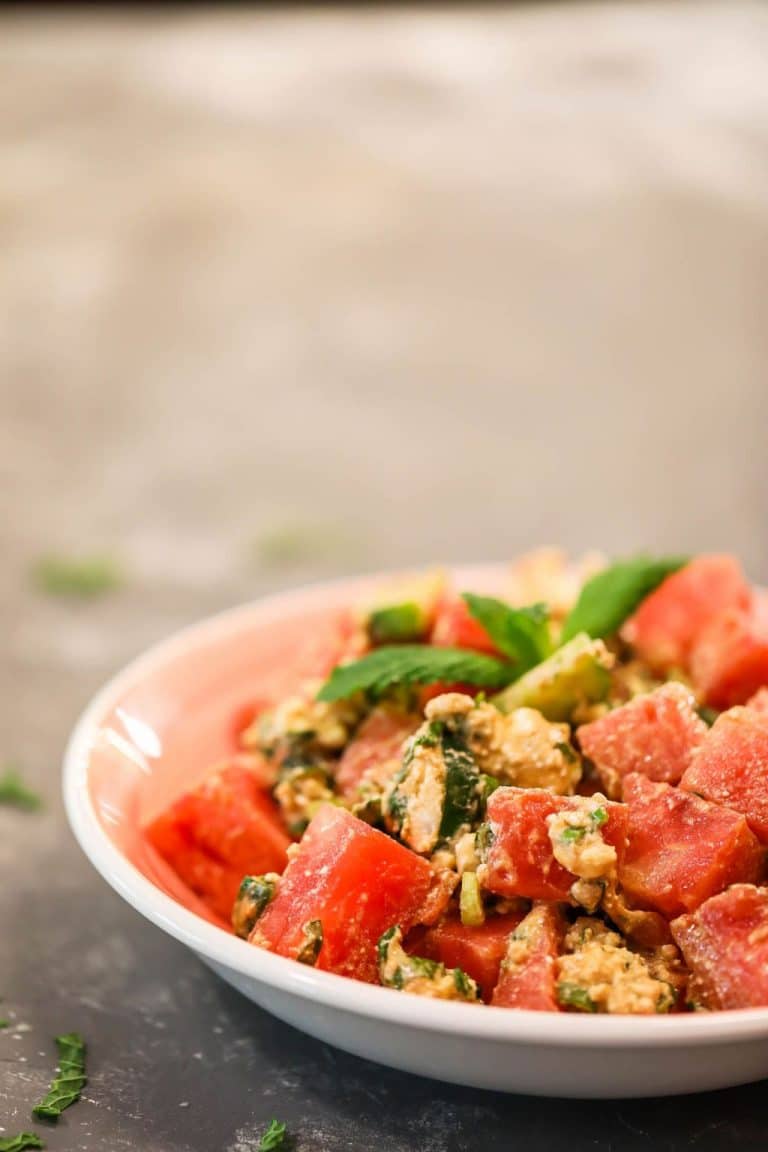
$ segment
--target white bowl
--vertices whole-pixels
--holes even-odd
[[[269,688],[280,691],[322,664],[329,629],[343,606],[372,581],[365,580],[308,588],[239,608],[190,628],[152,649],[106,685],[82,715],[69,742],[64,763],[64,796],[69,820],[82,849],[107,882],[142,915],[193,950],[211,968],[250,999],[289,1024],[354,1054],[407,1071],[460,1084],[511,1092],[570,1097],[627,1097],[688,1093],[746,1083],[768,1076],[768,1008],[652,1018],[539,1013],[431,1000],[365,984],[315,970],[255,948],[218,926],[160,862],[140,835],[145,820],[226,752],[234,709]],[[499,569],[459,569],[455,574],[460,587],[498,588]]]

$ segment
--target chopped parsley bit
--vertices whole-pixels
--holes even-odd
[[[0,805],[12,806],[29,811],[38,810],[41,806],[42,802],[40,797],[25,786],[18,771],[8,765],[0,777]]]
[[[596,827],[600,827],[608,821],[608,815],[605,808],[600,807],[595,809],[591,815],[592,822]]]
[[[88,599],[100,596],[117,588],[122,582],[122,576],[117,562],[107,556],[97,556],[77,558],[53,555],[40,557],[33,569],[34,581],[40,590],[48,595]]]
[[[6,1018],[2,1018],[4,1019],[0,1019],[0,1029],[7,1029],[10,1025],[10,1020]]]
[[[78,1033],[72,1032],[55,1038],[59,1056],[58,1074],[53,1081],[50,1089],[42,1101],[33,1107],[32,1111],[35,1117],[56,1122],[62,1111],[77,1101],[86,1082],[85,1069],[85,1042]]]
[[[0,1137],[0,1152],[24,1152],[28,1149],[44,1149],[45,1146],[41,1139],[34,1133],[23,1132],[19,1134],[11,1137]]]
[[[567,982],[557,984],[557,1000],[562,1006],[584,1012],[593,1013],[597,1012],[597,1007],[590,997],[586,989],[578,985]]]
[[[275,1119],[272,1119],[268,1128],[262,1136],[258,1146],[257,1152],[277,1152],[282,1149],[286,1148],[286,1124]]]
[[[569,826],[564,829],[561,835],[561,841],[568,843],[574,843],[580,841],[586,836],[587,828],[583,827]]]

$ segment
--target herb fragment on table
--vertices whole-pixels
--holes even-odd
[[[23,1132],[14,1136],[8,1137],[0,1137],[0,1152],[24,1152],[28,1149],[44,1149],[45,1146],[41,1139],[34,1133]]]
[[[56,1122],[62,1111],[78,1100],[87,1081],[85,1073],[85,1043],[80,1034],[73,1032],[56,1037],[56,1043],[59,1054],[58,1074],[53,1081],[50,1089],[42,1101],[33,1107],[32,1111],[36,1117]]]
[[[0,776],[0,805],[16,807],[24,810],[31,811],[39,809],[42,803],[40,796],[30,790],[24,783],[18,771],[11,767],[6,767]]]
[[[483,654],[455,648],[439,648],[428,645],[402,644],[380,647],[351,663],[337,666],[318,694],[317,699],[328,702],[348,697],[360,691],[367,691],[377,695],[394,686],[417,683],[426,684],[440,681],[459,682],[490,688],[498,688],[508,683],[514,677],[514,668],[508,663]]]
[[[546,605],[542,603],[520,608],[514,608],[500,600],[467,592],[462,595],[472,617],[478,621],[500,652],[515,664],[515,675],[521,675],[545,659],[550,655],[552,648],[549,626],[549,614]]]
[[[625,561],[618,562],[599,572],[584,584],[577,601],[564,623],[560,642],[565,643],[582,631],[594,639],[602,639],[615,633],[640,604],[662,581],[688,563],[687,557],[652,558],[639,556]]]
[[[0,1029],[6,1029],[10,1027],[10,1020],[4,1018],[0,1020]]]
[[[122,582],[122,577],[118,564],[107,556],[69,557],[50,554],[39,558],[33,569],[33,577],[38,588],[47,595],[87,599],[98,597],[117,588]]]
[[[279,1152],[279,1150],[286,1148],[286,1124],[272,1119],[267,1130],[262,1136],[258,1145],[257,1152]]]

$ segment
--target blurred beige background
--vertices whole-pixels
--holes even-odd
[[[6,14],[0,27],[0,487],[3,565],[0,588],[22,596],[29,560],[41,550],[118,552],[130,572],[131,633],[105,653],[103,628],[77,638],[81,658],[90,643],[109,662],[180,621],[270,586],[348,569],[441,559],[504,558],[535,543],[561,541],[570,548],[737,549],[755,576],[766,578],[768,344],[768,9],[757,3],[426,9]],[[54,621],[16,620],[9,631],[24,651],[50,645]],[[262,535],[287,537],[261,565],[252,553]]]

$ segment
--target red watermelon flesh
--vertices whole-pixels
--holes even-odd
[[[732,608],[713,619],[700,635],[692,651],[690,663],[693,682],[701,700],[715,708],[724,709],[746,702],[763,687],[768,685],[768,595],[756,594],[750,606]]]
[[[738,884],[706,901],[694,913],[677,918],[671,925],[673,935],[692,973],[691,989],[694,997],[702,1006],[711,1010],[768,1006],[768,890],[748,884]]]
[[[715,803],[724,805],[745,815],[749,825],[763,844],[768,844],[768,716],[750,708],[736,706],[718,717],[683,777],[680,787]]]
[[[343,797],[349,798],[355,795],[365,773],[370,769],[383,766],[391,761],[395,767],[401,759],[403,743],[419,726],[419,718],[392,708],[381,707],[374,710],[363,722],[341,756],[335,775],[335,785]]]
[[[736,882],[753,882],[760,877],[763,865],[763,850],[742,815],[664,783],[652,781],[636,772],[624,779],[624,798],[629,808],[629,831],[627,848],[619,873],[619,883],[632,902],[641,907],[656,910],[669,917],[692,911],[708,898]]]
[[[378,982],[376,948],[380,936],[391,926],[400,925],[405,932],[412,926],[432,884],[433,870],[427,861],[339,807],[324,805],[312,820],[282,878],[276,895],[258,921],[250,938],[252,944],[295,959],[306,938],[303,930],[309,922],[319,920],[322,926],[322,944],[316,964],[317,968],[373,983]]]
[[[555,904],[537,903],[517,929],[515,935],[524,937],[520,955],[514,952],[502,962],[499,978],[491,999],[492,1005],[512,1009],[524,1009],[538,1011],[559,1011],[556,995],[557,961],[566,925],[561,911]],[[511,948],[516,949],[521,946],[513,943]]]
[[[696,713],[692,694],[682,684],[670,683],[615,709],[596,720],[578,728],[577,737],[582,751],[595,765],[607,794],[614,797],[620,795],[621,779],[630,773],[641,772],[652,780],[675,783],[679,781],[709,729]]]
[[[639,656],[655,669],[665,671],[671,668],[687,668],[691,649],[706,625],[717,616],[730,608],[747,608],[751,599],[751,590],[736,559],[732,555],[700,555],[663,581],[655,591],[648,596],[624,626],[623,636],[635,649]]]

